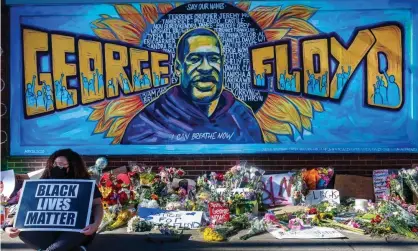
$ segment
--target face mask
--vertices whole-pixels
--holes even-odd
[[[51,178],[56,179],[62,179],[66,178],[67,174],[67,168],[56,166],[55,166],[50,170]]]

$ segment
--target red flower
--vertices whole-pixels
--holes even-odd
[[[159,172],[163,171],[164,169],[163,165],[162,167],[161,165],[158,169]]]
[[[178,171],[177,169],[177,174],[178,176],[182,176],[186,173],[184,171],[179,169]]]
[[[170,174],[174,174],[175,172],[175,168],[171,168],[173,167],[169,168],[169,172]]]
[[[223,181],[224,179],[224,175],[222,173],[218,173],[217,175],[216,173],[215,179],[219,181]]]
[[[418,233],[418,227],[412,227],[411,230],[412,232],[417,233]]]
[[[379,215],[378,215],[373,219],[372,219],[371,223],[374,224],[379,224],[382,220],[381,216]]]
[[[310,208],[308,214],[312,215],[317,214],[317,209],[315,208]]]
[[[158,195],[154,194],[152,194],[151,197],[152,200],[158,200],[159,199]]]
[[[114,187],[116,191],[117,190],[120,190],[122,188],[122,184],[124,183],[118,183],[120,182],[116,183]]]
[[[121,192],[120,194],[119,192],[119,202],[122,204],[126,203],[129,199],[127,194],[125,192]]]

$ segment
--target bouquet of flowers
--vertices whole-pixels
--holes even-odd
[[[416,168],[406,169],[402,169],[399,171],[399,175],[403,180],[412,192],[418,197],[418,167],[414,167]]]
[[[231,236],[236,234],[241,230],[245,229],[251,226],[250,221],[251,215],[247,214],[242,214],[231,219],[231,221],[227,222],[226,223],[222,225],[218,225],[214,226],[214,225],[204,228],[203,233],[203,240],[209,242],[224,241]]]
[[[172,182],[174,178],[180,178],[184,176],[185,175],[185,171],[183,169],[179,168],[169,167],[171,168],[163,167],[159,167],[158,172],[159,170],[159,175],[162,181],[163,182],[167,184]]]
[[[334,170],[331,168],[327,168],[319,167],[321,168],[317,168],[320,178],[317,184],[317,189],[325,189],[328,185],[334,174]]]
[[[142,232],[151,231],[152,227],[153,227],[152,223],[146,221],[138,216],[135,216],[129,220],[128,223],[127,231],[128,233],[135,232]]]
[[[119,179],[114,174],[106,173],[102,175],[100,180],[99,189],[103,197],[102,202],[105,209],[109,207],[117,204],[124,208],[132,206],[135,202],[135,192],[131,190],[130,184],[125,184],[123,180]]]
[[[262,219],[254,219],[251,223],[250,229],[247,234],[244,235],[239,238],[242,240],[246,240],[254,236],[267,232],[268,226],[264,218]]]
[[[156,174],[152,172],[152,167],[147,168],[141,169],[140,176],[140,184],[143,186],[151,186],[153,183],[156,176]]]
[[[294,204],[298,205],[299,204],[304,202],[305,200],[305,196],[307,195],[308,191],[306,184],[303,177],[304,177],[303,174],[306,170],[307,169],[304,169],[296,171],[291,180],[292,184],[291,193]]]

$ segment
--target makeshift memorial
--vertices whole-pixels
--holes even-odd
[[[184,178],[184,170],[168,167],[160,167],[157,174],[150,168],[130,162],[128,172],[116,175],[107,173],[102,175],[99,186],[104,198],[105,214],[101,230],[110,230],[128,224],[128,232],[149,231],[153,228],[161,231],[157,234],[151,233],[148,237],[158,241],[178,239],[180,231],[174,228],[201,228],[204,241],[224,241],[241,230],[248,229],[248,233],[240,238],[244,240],[261,233],[269,232],[278,238],[339,238],[343,236],[338,229],[355,233],[387,236],[393,234],[400,234],[409,238],[417,238],[417,205],[407,204],[407,190],[417,191],[416,184],[417,170],[403,170],[397,175],[391,176],[387,183],[391,191],[390,196],[382,196],[379,204],[366,200],[370,197],[338,198],[339,191],[327,189],[317,190],[328,186],[334,172],[331,168],[317,168],[307,171],[302,169],[292,173],[264,175],[264,171],[244,163],[232,167],[225,173],[212,172],[197,178],[196,182]],[[270,205],[297,204],[292,210],[283,210],[284,213],[275,215],[269,210],[262,219],[258,213],[264,203]],[[138,214],[134,216],[136,207]]]

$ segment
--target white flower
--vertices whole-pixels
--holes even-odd
[[[150,200],[149,202],[148,200],[148,204],[147,207],[150,208],[159,208],[159,205],[157,201],[155,200]]]

